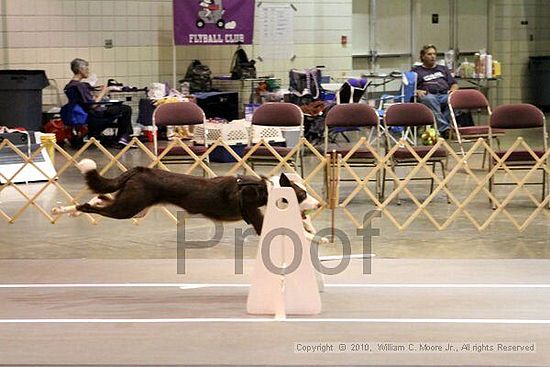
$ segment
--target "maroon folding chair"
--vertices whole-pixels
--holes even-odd
[[[168,142],[163,142],[159,145],[157,127],[162,126],[186,126],[203,124],[204,130],[204,141],[189,145],[190,150],[199,157],[206,152],[207,146],[205,138],[207,134],[206,125],[206,118],[204,112],[197,104],[190,102],[178,102],[174,103],[167,103],[157,106],[153,113],[152,119],[153,131],[154,131],[153,146],[155,154],[158,155],[168,147]],[[194,159],[180,146],[174,146],[162,159],[163,163],[185,163],[194,162]],[[209,164],[209,160],[206,156],[206,164]]]
[[[465,156],[464,143],[471,143],[480,138],[487,140],[489,136],[489,126],[488,122],[482,123],[478,123],[477,125],[460,127],[457,122],[457,111],[459,110],[471,112],[475,111],[479,113],[486,113],[488,120],[492,113],[488,99],[479,90],[473,89],[461,89],[453,92],[449,95],[448,104],[451,118],[452,132],[456,136],[456,140],[459,144],[462,156]],[[505,134],[505,130],[501,129],[493,129],[492,139],[496,140],[498,146],[500,146],[499,138]],[[483,153],[482,167],[483,169],[486,159],[486,153],[485,149]]]
[[[494,129],[508,130],[509,129],[542,129],[540,136],[542,139],[540,146],[535,146],[532,150],[536,157],[541,158],[548,149],[548,133],[546,127],[546,121],[543,112],[533,105],[520,103],[522,104],[515,104],[501,105],[494,109],[490,119],[489,140],[492,141],[492,134]],[[536,163],[535,157],[528,150],[515,150],[508,156],[504,162],[507,167],[512,170],[530,170]],[[527,183],[524,185],[542,185],[542,200],[546,198],[547,190],[548,174],[547,170],[548,166],[548,157],[538,169],[542,171],[542,176],[541,181]],[[515,185],[517,183],[495,182],[494,176],[489,179],[489,191],[492,192],[495,185]],[[507,151],[499,149],[494,151],[499,158],[503,158]],[[490,158],[489,171],[491,171],[496,163],[496,159]],[[495,202],[492,207],[495,208]]]
[[[298,136],[298,142],[303,136],[303,122],[304,118],[302,110],[296,105],[291,103],[275,102],[263,104],[255,111],[252,117],[252,134],[251,144],[244,149],[244,155],[248,154],[252,147],[252,142],[256,139],[254,126],[263,127],[289,128],[299,131]],[[281,162],[264,146],[260,146],[248,159],[253,170],[255,166],[275,166]],[[304,173],[302,161],[302,149],[299,149],[297,160],[292,158],[287,161],[292,165],[300,165],[300,173],[303,178]],[[277,153],[284,158],[293,148],[287,142],[287,146],[272,146]],[[267,137],[263,139],[269,140]]]
[[[324,153],[325,155],[333,151],[335,151],[344,157],[351,151],[351,147],[344,147],[335,143],[329,145],[329,134],[331,129],[338,128],[358,128],[364,130],[365,136],[367,136],[366,129],[371,129],[375,134],[375,146],[373,147],[378,153],[380,150],[380,134],[379,117],[376,110],[372,107],[363,103],[354,103],[352,104],[344,104],[336,105],[330,109],[325,118],[324,139]],[[347,164],[352,167],[375,167],[378,163],[373,153],[364,147],[360,147],[347,159]],[[376,183],[376,194],[380,196],[380,175],[377,173],[375,181]],[[346,179],[340,178],[340,181],[355,181],[352,179]]]
[[[432,127],[437,131],[437,124],[433,112],[425,105],[418,103],[403,103],[399,104],[391,105],[387,110],[383,121],[385,126],[385,142],[386,152],[392,149],[393,144],[399,144],[399,142],[392,144],[392,140],[388,135],[388,127],[394,126],[413,127]],[[400,147],[394,153],[390,162],[390,168],[396,177],[395,167],[400,166],[416,166],[420,162],[416,160],[411,151],[405,147]],[[432,170],[435,174],[436,168],[436,164],[440,164],[443,180],[445,177],[445,165],[448,155],[447,150],[443,148],[438,148],[425,163],[432,165]],[[412,147],[415,153],[421,158],[425,157],[433,147],[431,146],[425,146],[413,145]],[[412,180],[430,180],[431,184],[430,189],[431,194],[434,188],[434,179],[431,177],[413,177]],[[382,181],[382,198],[385,193],[386,170],[384,170]],[[396,187],[401,179],[392,178]],[[400,204],[399,197],[396,204]],[[448,195],[446,200],[450,202]]]

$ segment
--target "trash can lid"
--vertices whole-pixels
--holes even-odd
[[[0,90],[40,90],[49,85],[49,83],[44,70],[11,70],[0,70]]]
[[[548,56],[530,56],[529,59],[535,61],[543,61],[550,60],[550,55]]]

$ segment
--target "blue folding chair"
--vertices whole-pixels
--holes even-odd
[[[417,72],[409,71],[402,73],[402,81],[399,95],[383,94],[379,99],[377,111],[382,121],[384,117],[386,109],[391,105],[401,103],[405,103],[416,102]],[[399,126],[392,126],[387,128],[389,128],[391,133],[398,135],[400,134],[402,138],[409,139],[411,143],[416,144],[416,134],[412,132],[410,127],[406,128]],[[388,135],[395,141],[397,140],[390,134]]]
[[[412,71],[402,73],[402,82],[400,91],[400,95],[393,95],[385,94],[380,97],[380,108],[383,107],[383,102],[401,103],[416,102],[416,92],[415,94],[417,83],[417,73]]]

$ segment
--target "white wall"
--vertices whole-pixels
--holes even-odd
[[[309,68],[319,65],[326,65],[328,74],[343,76],[348,75],[351,69],[351,45],[344,46],[340,45],[340,35],[346,35],[351,42],[351,0],[299,0],[291,2],[296,8],[294,23],[294,52],[296,57],[293,61],[287,60],[267,60],[256,64],[259,75],[272,75],[286,79],[290,68]],[[228,74],[235,46],[191,46],[183,47],[179,46],[178,51],[178,75],[182,75],[191,59],[198,58],[209,66],[215,73]],[[259,38],[256,33],[254,45],[244,46],[249,57],[256,58],[260,54]],[[288,0],[272,0],[264,3],[289,4]]]
[[[102,82],[111,77],[130,85],[141,87],[155,81],[171,81],[172,69],[172,0],[0,0],[0,68],[44,69],[61,90],[72,75],[69,69],[69,61],[76,57],[88,59],[93,70]],[[275,61],[257,62],[259,75],[273,74],[286,80],[289,68],[308,68],[317,65],[327,65],[326,73],[338,78],[352,75],[352,0],[294,0],[293,4],[297,7],[294,36],[296,59],[292,61]],[[490,29],[490,51],[503,65],[503,81],[501,85],[499,104],[528,99],[527,64],[529,55],[550,55],[550,7],[547,0],[491,0],[495,13],[493,25]],[[191,59],[197,58],[209,65],[215,74],[228,74],[234,46],[179,46],[177,50],[177,74],[181,77]],[[45,104],[57,104],[54,89],[47,89],[44,100]],[[256,45],[245,46],[249,56],[257,56],[260,47]],[[104,39],[113,39],[113,49],[104,49]],[[339,45],[342,34],[348,36],[348,46]],[[290,3],[286,0],[275,0],[269,2]],[[527,20],[529,25],[521,25],[520,20]]]
[[[141,87],[157,81],[172,81],[172,0],[0,0],[1,9],[0,26],[0,68],[19,69],[44,69],[50,79],[54,80],[62,94],[63,87],[72,76],[68,63],[76,56],[90,61],[92,70],[104,82],[110,77],[130,85]],[[258,75],[271,74],[285,79],[290,68],[304,68],[322,64],[327,66],[330,73],[342,76],[351,70],[351,48],[340,46],[340,35],[351,35],[351,0],[305,0],[292,2],[297,8],[294,36],[296,59],[291,61],[258,62]],[[228,74],[235,46],[178,46],[177,51],[177,73],[179,77],[183,75],[190,61],[196,58],[209,65],[214,74]],[[44,92],[44,104],[57,104],[57,97],[51,88]],[[110,49],[103,48],[104,39],[112,39],[114,47]],[[249,56],[256,56],[256,45],[246,46]],[[289,3],[283,0],[270,2]]]
[[[7,45],[7,41],[6,18],[5,0],[0,0],[0,69],[6,68],[7,64],[6,59],[7,53],[6,49]]]
[[[11,69],[44,69],[49,77],[55,81],[61,90],[66,83],[72,76],[68,63],[76,56],[89,60],[93,71],[104,81],[108,78],[119,79],[133,85],[142,86],[163,77],[165,65],[170,62],[171,24],[171,1],[109,1],[97,0],[93,1],[73,0],[3,0],[5,11],[5,24],[3,28],[6,34],[4,48],[6,66]],[[115,47],[106,50],[103,45],[105,39],[112,39]],[[55,97],[46,91],[44,103],[55,103]]]

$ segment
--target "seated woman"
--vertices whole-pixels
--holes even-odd
[[[117,125],[117,140],[120,148],[128,144],[132,132],[131,118],[132,110],[130,106],[122,104],[109,104],[105,105],[100,103],[105,96],[110,90],[108,86],[102,86],[98,90],[83,80],[90,76],[88,61],[76,57],[70,64],[71,69],[74,75],[70,82],[65,86],[64,91],[69,100],[69,104],[78,104],[88,115],[86,122],[88,126],[88,136],[99,139],[101,132],[116,121]]]

